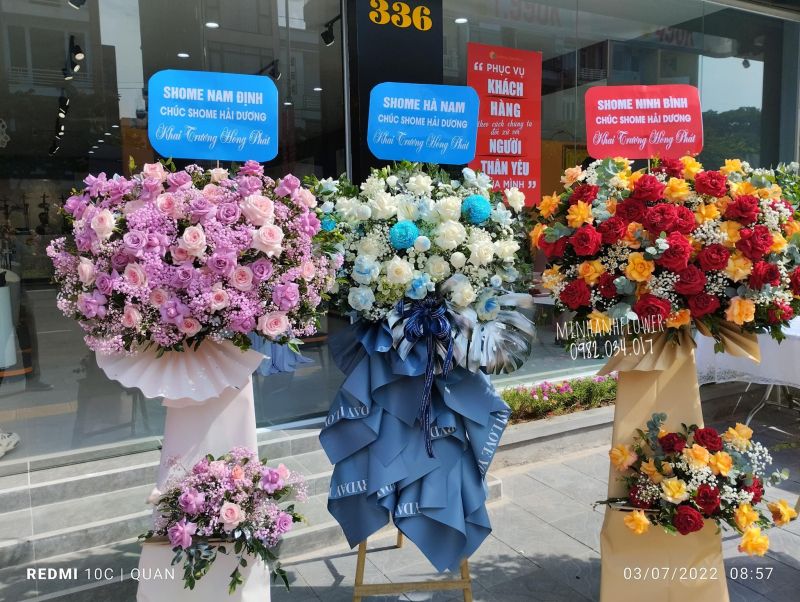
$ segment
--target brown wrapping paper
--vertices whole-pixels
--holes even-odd
[[[651,527],[648,533],[636,536],[622,523],[626,513],[608,508],[601,533],[601,602],[621,602],[646,600],[650,602],[725,602],[729,600],[722,554],[721,537],[714,523],[709,521],[701,531],[686,536],[666,534],[660,527]],[[678,342],[668,341],[665,333],[644,336],[646,341],[652,340],[652,354],[649,342],[643,346],[649,352],[642,355],[617,356],[610,360],[600,373],[619,371],[619,379],[612,438],[612,445],[631,442],[636,429],[642,428],[655,412],[667,413],[666,430],[679,430],[681,423],[703,425],[703,419],[694,358],[694,345],[688,328],[678,334]],[[725,325],[722,336],[728,352],[759,358],[757,339],[753,336],[744,334],[733,325]],[[618,480],[619,474],[612,467],[608,487],[609,497],[624,497],[624,484]]]

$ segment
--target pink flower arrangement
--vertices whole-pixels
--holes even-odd
[[[86,334],[85,341],[91,349],[104,352],[135,351],[143,345],[154,345],[160,350],[181,351],[208,338],[216,341],[229,340],[243,349],[249,346],[248,332],[256,330],[269,339],[282,343],[315,333],[320,303],[333,282],[334,267],[313,241],[321,226],[314,209],[316,202],[292,174],[276,182],[263,174],[262,166],[249,160],[235,174],[219,168],[206,171],[193,164],[180,171],[170,172],[160,163],[144,165],[142,172],[130,178],[87,175],[84,189],[68,198],[63,209],[72,223],[72,235],[54,240],[47,249],[55,268],[55,278],[60,287],[58,306],[64,314],[79,321]]]
[[[184,558],[186,588],[193,589],[195,582],[209,571],[218,553],[227,554],[226,542],[233,543],[230,551],[237,555],[237,570],[231,575],[230,592],[242,583],[238,569],[244,556],[249,555],[273,564],[273,572],[279,577],[286,578],[277,561],[275,548],[283,537],[302,517],[295,512],[293,502],[303,502],[307,500],[306,484],[302,476],[289,470],[282,464],[275,468],[270,467],[253,452],[245,448],[236,448],[227,454],[218,458],[208,455],[181,475],[175,474],[171,476],[165,493],[156,492],[154,499],[156,517],[154,530],[140,536],[144,541],[157,537],[166,537],[177,556],[174,564]]]

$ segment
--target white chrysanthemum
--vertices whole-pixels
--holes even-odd
[[[419,212],[417,200],[404,195],[397,197],[397,215],[398,221],[416,221],[419,217]]]
[[[471,243],[468,247],[470,251],[469,263],[479,266],[485,265],[491,262],[494,257],[495,247],[491,241],[484,240]]]
[[[449,196],[441,199],[436,202],[436,211],[444,221],[449,220],[458,221],[461,216],[461,205],[462,203],[460,198],[453,196]]]
[[[343,220],[348,222],[357,220],[357,211],[360,204],[357,198],[341,197],[336,200],[335,208],[337,213]]]
[[[524,206],[525,200],[525,194],[516,187],[514,187],[505,190],[506,199],[511,207],[517,212],[520,212]]]
[[[425,174],[417,174],[412,176],[411,176],[406,184],[406,189],[417,197],[428,196],[432,193],[432,181],[431,177]]]
[[[514,258],[515,255],[520,248],[519,244],[516,240],[510,239],[505,239],[494,242],[494,249],[497,257],[504,261],[508,261]]]
[[[366,181],[362,183],[360,187],[364,195],[369,198],[372,198],[380,192],[385,191],[385,181],[379,177],[369,176]]]

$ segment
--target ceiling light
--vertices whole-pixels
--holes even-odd
[[[104,132],[104,136],[111,136],[111,133],[109,132]]]
[[[90,148],[94,149],[98,149],[100,147],[96,145],[94,145]]]
[[[206,22],[205,25],[206,27],[211,29],[215,29],[220,27],[219,23],[212,21],[208,21],[210,22]]]
[[[72,71],[67,69],[65,66],[62,70],[63,77],[65,81],[69,81],[73,79],[74,75]]]
[[[317,92],[321,92],[323,89],[320,87],[315,87],[314,86],[313,91]]]
[[[189,53],[185,52],[178,52],[177,55],[178,58],[188,58],[190,57]]]
[[[74,73],[77,73],[80,69],[80,64],[78,63],[73,62],[72,65],[72,69]]]
[[[283,104],[285,106],[291,106],[293,105],[292,101],[288,100],[286,101],[284,101]]]
[[[468,18],[462,17],[457,17],[459,18],[455,18],[454,21],[457,24],[464,24],[468,23]]]
[[[80,9],[86,2],[86,0],[68,0],[68,5],[75,9]]]
[[[117,124],[114,124],[110,127],[114,128],[118,128],[121,127]]]
[[[99,143],[103,143],[104,141],[104,139],[100,138],[102,139],[98,139],[97,142]]]
[[[75,36],[71,35],[69,39],[70,52],[70,56],[77,61],[81,61],[85,58],[85,54],[79,45],[75,41]]]
[[[58,117],[62,119],[65,118],[69,108],[70,99],[64,95],[63,90],[59,98]]]
[[[325,46],[330,46],[334,43],[335,39],[335,35],[333,29],[333,25],[337,20],[341,19],[341,13],[335,17],[324,24],[324,28],[320,35],[321,38]]]
[[[88,151],[88,154],[94,154],[94,152],[95,151],[92,150]]]

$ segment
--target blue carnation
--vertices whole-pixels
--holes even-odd
[[[333,231],[336,227],[336,221],[330,217],[325,217],[321,222],[321,229],[327,232]]]
[[[415,241],[419,235],[419,229],[412,221],[398,221],[390,230],[390,240],[392,247],[398,250],[404,250],[413,246]]]
[[[475,194],[468,197],[463,201],[461,209],[462,214],[469,223],[476,225],[482,224],[489,219],[492,209],[491,205],[487,199],[481,195]]]

